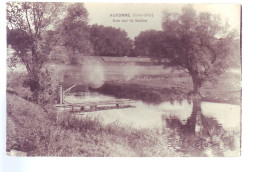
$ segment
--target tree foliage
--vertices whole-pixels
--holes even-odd
[[[126,32],[120,29],[118,29],[111,27],[107,27],[100,25],[92,25],[90,29],[91,42],[93,45],[94,53],[95,55],[106,56],[124,56],[129,54],[131,50],[132,46],[132,42],[128,37]]]
[[[6,12],[7,26],[7,44],[11,46],[15,51],[14,56],[11,58],[16,58],[25,65],[28,73],[28,80],[26,81],[30,87],[30,88],[33,93],[33,99],[35,102],[39,102],[39,98],[43,92],[47,91],[50,79],[48,72],[44,67],[45,64],[48,60],[48,54],[50,53],[53,41],[53,36],[49,31],[48,33],[49,28],[53,27],[59,19],[59,15],[63,6],[62,3],[33,2],[32,2],[11,2],[7,4]]]
[[[61,36],[63,41],[63,46],[65,46],[68,51],[71,63],[79,63],[81,59],[78,59],[78,53],[87,55],[92,54],[92,46],[90,42],[90,39],[88,25],[88,13],[86,8],[85,8],[83,3],[73,3],[68,7],[67,11],[67,15],[62,22],[60,26]]]
[[[135,47],[135,51],[136,51],[138,55],[147,56],[153,56],[160,57],[163,53],[164,47],[161,44],[164,38],[164,34],[162,31],[150,30],[149,30],[141,32],[137,37],[136,36],[134,41]]]
[[[135,45],[140,49],[149,50],[149,55],[167,59],[165,66],[176,67],[185,71],[191,76],[194,88],[194,93],[199,93],[202,85],[205,81],[208,81],[217,76],[223,73],[226,69],[230,67],[230,63],[234,62],[234,54],[239,55],[239,49],[236,49],[239,42],[234,31],[230,31],[228,24],[223,24],[219,16],[208,13],[201,13],[197,14],[195,10],[190,6],[185,6],[180,14],[178,13],[174,13],[164,12],[162,24],[163,31],[147,31],[140,34],[135,40]],[[239,61],[239,57],[237,57],[235,61]],[[143,43],[144,49],[142,46]]]

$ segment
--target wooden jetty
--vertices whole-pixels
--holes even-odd
[[[110,101],[93,102],[83,103],[72,103],[56,104],[55,107],[59,109],[58,110],[62,111],[79,112],[88,112],[106,110],[115,109],[132,108],[136,106],[132,105],[134,102],[134,101],[127,99],[118,99],[120,100]]]
[[[65,102],[64,99],[65,96],[68,95],[72,88],[73,88],[77,85],[75,84],[71,84],[71,86],[66,89],[64,89],[63,83],[60,83],[59,90],[59,104],[54,105],[59,111],[63,111],[80,112],[88,112],[105,110],[129,108],[136,107],[132,105],[136,102],[135,101],[128,99],[119,99],[111,101],[107,101],[91,102],[77,103],[73,103]]]

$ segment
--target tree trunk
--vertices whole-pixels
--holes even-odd
[[[29,73],[29,86],[32,93],[32,98],[35,103],[39,103],[38,102],[40,87],[40,81],[38,73],[39,75],[39,71],[35,70],[35,68],[33,68],[33,72],[31,73]]]
[[[196,95],[200,95],[200,90],[202,85],[202,81],[197,74],[191,74],[192,79],[193,83],[193,93]]]
[[[194,99],[193,102],[192,114],[200,114],[201,112],[201,99]]]

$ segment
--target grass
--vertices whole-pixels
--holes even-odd
[[[88,117],[84,118],[72,115],[68,113],[46,113],[42,108],[15,95],[7,94],[7,135],[6,150],[9,151],[13,149],[19,151],[27,152],[27,156],[110,156],[179,156],[172,148],[167,147],[166,139],[156,130],[144,129],[137,129],[118,123],[113,123],[105,126],[100,118],[92,118]]]
[[[18,96],[14,95],[7,94],[7,147],[7,151],[13,149],[21,151],[28,152],[37,148],[37,146],[45,136],[48,127],[52,122],[50,114],[45,113],[43,109],[36,105]]]

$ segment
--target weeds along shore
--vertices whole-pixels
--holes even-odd
[[[88,117],[80,118],[68,113],[56,113],[55,109],[51,109],[47,112],[39,106],[20,97],[19,96],[7,93],[7,132],[6,151],[14,150],[26,152],[28,156],[81,156],[85,157],[94,156],[174,156],[181,156],[173,150],[174,149],[167,146],[166,140],[157,130],[145,129],[138,129],[118,123],[113,123],[108,125],[104,125],[99,117]]]

